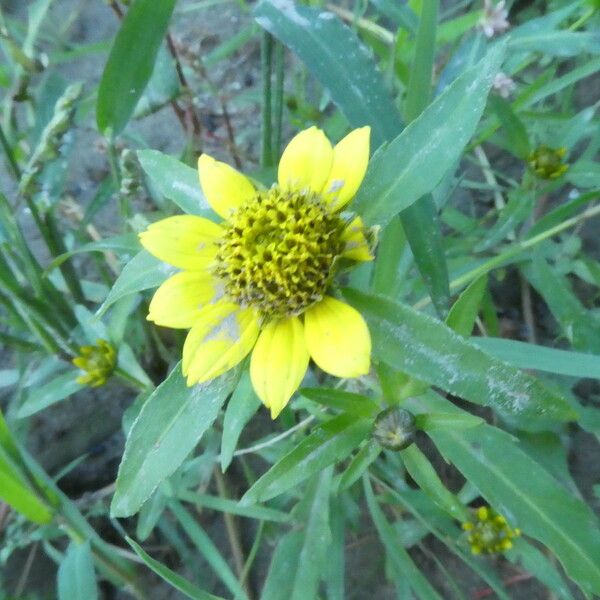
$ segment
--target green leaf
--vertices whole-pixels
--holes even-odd
[[[250,488],[243,497],[241,503],[248,504],[268,500],[290,489],[311,476],[337,461],[341,461],[353,451],[368,434],[372,426],[370,422],[348,414],[341,414],[315,427],[311,434],[281,459]]]
[[[223,432],[221,442],[221,448],[220,459],[222,472],[225,472],[231,462],[241,433],[245,426],[261,405],[260,400],[255,393],[250,379],[249,370],[245,369],[242,374],[239,382],[226,407],[223,425]]]
[[[80,374],[75,368],[61,375],[46,384],[39,387],[29,388],[25,394],[25,398],[17,412],[17,418],[24,418],[32,415],[50,406],[67,398],[73,394],[85,388],[86,386],[75,381]]]
[[[52,513],[48,506],[39,499],[36,493],[31,490],[28,483],[19,468],[5,451],[4,448],[0,448],[0,498],[14,509],[32,522],[43,524],[48,523],[52,520]]]
[[[290,518],[288,513],[260,505],[242,506],[235,500],[203,494],[186,490],[182,490],[175,493],[177,498],[196,504],[197,506],[228,513],[243,517],[260,520],[279,522],[287,522]]]
[[[261,600],[289,600],[292,588],[292,579],[289,575],[297,569],[299,556],[302,544],[302,532],[296,531],[291,531],[280,538],[274,551],[268,573],[260,596]]]
[[[348,289],[344,294],[358,310],[366,317],[373,340],[373,352],[376,358],[403,372],[477,404],[489,405],[501,413],[518,416],[524,419],[542,416],[558,420],[568,420],[577,417],[565,400],[547,388],[538,380],[488,355],[435,319],[397,302]]]
[[[302,542],[299,553],[297,566],[293,573],[292,579],[291,600],[304,600],[308,598],[317,598],[319,581],[324,573],[327,556],[328,547],[331,542],[331,533],[329,521],[329,510],[332,475],[333,469],[329,467],[321,472],[308,487],[303,500],[296,508],[293,515],[298,516],[303,515],[298,521],[305,523]]]
[[[536,252],[533,259],[523,271],[528,280],[544,299],[553,315],[558,322],[564,335],[575,349],[587,352],[600,353],[600,319],[597,314],[586,309],[575,294],[566,278],[559,274],[556,269],[551,267],[541,252]]]
[[[487,285],[487,276],[484,275],[471,283],[460,295],[453,305],[446,319],[446,325],[460,335],[466,337],[471,335]]]
[[[511,525],[518,527],[550,548],[561,562],[567,573],[589,594],[600,594],[600,531],[598,521],[588,506],[570,493],[515,443],[514,438],[501,430],[484,424],[478,427],[457,432],[450,429],[444,431],[438,430],[430,432],[431,437],[446,459],[450,461],[475,485],[490,504],[506,517]],[[443,398],[431,394],[414,400],[426,410],[459,410]]]
[[[70,543],[64,558],[59,567],[58,574],[58,600],[72,600],[76,598],[95,600],[98,598],[98,591],[89,540],[80,544],[73,542]]]
[[[217,218],[200,189],[198,171],[186,165],[175,158],[155,150],[138,150],[137,155],[141,166],[150,180],[162,195],[174,202],[184,213],[203,216],[212,220]]]
[[[437,215],[437,210],[431,194],[426,194],[401,212],[400,216],[404,230],[418,268],[423,278],[438,314],[443,316],[447,313],[449,301],[449,277],[442,236]]]
[[[174,472],[193,449],[216,418],[222,405],[235,384],[237,373],[234,369],[203,384],[188,387],[178,365],[146,401],[132,427],[126,442],[124,454],[119,469],[114,496],[111,505],[111,516],[123,517],[135,514],[160,483]]]
[[[441,508],[449,514],[452,518],[466,522],[469,518],[469,513],[456,496],[447,489],[442,482],[428,459],[414,443],[400,452],[402,459],[407,470],[410,475],[420,488],[425,493]]]
[[[210,538],[199,524],[185,508],[178,501],[170,501],[169,507],[179,522],[183,530],[193,543],[199,553],[208,563],[217,576],[235,597],[248,600],[247,596],[228,564]]]
[[[375,401],[362,395],[335,389],[327,388],[301,388],[300,394],[312,401],[327,407],[360,417],[369,418],[375,416],[380,409]]]
[[[97,316],[104,314],[109,307],[120,299],[132,294],[152,288],[157,287],[177,271],[175,268],[157,259],[146,251],[142,250],[131,259],[125,266],[110,291],[106,299],[97,312]]]
[[[401,131],[400,116],[382,77],[367,51],[353,31],[344,25],[332,14],[291,2],[281,2],[262,0],[253,12],[258,23],[298,55],[311,72],[328,91],[332,99],[353,127],[371,125],[374,146],[378,146]]]
[[[54,259],[44,272],[48,273],[59,266],[75,254],[89,252],[105,252],[107,251],[119,253],[137,253],[140,249],[140,243],[137,235],[133,233],[115,236],[84,244],[65,253],[61,254]]]
[[[454,167],[462,154],[463,150],[475,131],[483,111],[489,90],[502,61],[504,46],[498,45],[487,53],[484,59],[461,75],[397,137],[388,145],[376,152],[371,161],[364,181],[352,205],[368,225],[386,225],[392,217],[434,189],[448,171]]]
[[[158,561],[152,558],[134,541],[130,538],[126,536],[126,540],[135,552],[153,572],[176,589],[192,600],[225,600],[224,598],[213,595],[198,588],[188,581]]]
[[[572,594],[555,565],[545,554],[533,545],[527,542],[523,539],[516,540],[513,549],[505,555],[511,562],[519,564],[521,568],[535,576],[541,582],[556,594],[563,600],[573,600]]]
[[[498,95],[494,94],[490,96],[490,104],[497,116],[502,127],[502,132],[506,139],[508,149],[519,159],[526,160],[530,152],[530,146],[527,132],[522,122],[514,111],[510,103]]]
[[[100,82],[96,110],[98,128],[103,134],[116,136],[123,130],[130,118],[151,76],[158,51],[166,33],[176,0],[162,0],[158,3],[154,0],[135,0],[128,10],[115,39]]]
[[[532,33],[528,35],[522,35],[517,38],[511,37],[509,48],[513,52],[541,52],[546,56],[566,57],[575,56],[585,53],[596,54],[600,54],[600,36],[595,32],[554,31],[552,32],[546,32]]]
[[[509,339],[485,337],[475,337],[470,340],[488,353],[514,366],[524,369],[532,369],[557,374],[581,378],[593,378],[600,379],[600,356],[571,351],[555,349],[542,346]]]
[[[394,530],[387,521],[376,499],[366,474],[363,478],[364,490],[368,508],[380,538],[385,548],[387,556],[394,570],[409,581],[410,586],[417,597],[423,600],[443,600],[437,592],[430,584],[424,575],[413,562],[408,553],[404,548]]]
[[[439,0],[430,0],[421,4],[421,10],[414,48],[414,56],[411,66],[405,99],[404,114],[406,121],[410,122],[420,115],[423,110],[429,103],[431,91],[436,41],[436,35],[439,5]]]
[[[377,442],[373,440],[368,440],[354,457],[339,479],[338,491],[342,491],[352,486],[378,457],[381,453],[382,449]]]

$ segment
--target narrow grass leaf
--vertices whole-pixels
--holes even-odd
[[[187,597],[193,600],[225,600],[224,598],[213,595],[197,587],[158,561],[149,556],[135,541],[127,536],[126,540],[135,552],[151,570],[155,573],[162,579]]]
[[[395,570],[409,581],[410,587],[420,600],[442,600],[441,596],[431,585],[425,576],[414,563],[408,553],[404,548],[394,530],[387,521],[383,512],[380,507],[374,494],[370,483],[366,475],[363,477],[364,491],[368,508],[380,538],[385,548],[387,556]]]

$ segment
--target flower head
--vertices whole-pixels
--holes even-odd
[[[536,175],[544,179],[556,179],[562,176],[568,170],[569,165],[563,161],[566,155],[567,150],[563,147],[555,149],[545,145],[540,145],[529,155],[528,160],[529,165]]]
[[[505,7],[505,0],[501,0],[498,4],[494,4],[492,0],[484,0],[484,11],[479,23],[480,28],[488,38],[494,37],[494,35],[505,32],[509,28],[510,24],[507,18],[508,16],[508,11]]]
[[[117,360],[117,355],[113,346],[107,341],[102,339],[98,339],[95,345],[91,345],[81,346],[79,350],[80,354],[72,360],[72,363],[85,373],[77,378],[78,383],[92,387],[98,387],[104,385],[112,374],[115,368]]]
[[[250,373],[254,389],[275,419],[303,380],[310,358],[323,370],[337,377],[359,377],[369,371],[371,343],[367,326],[359,312],[331,295],[331,287],[337,270],[373,258],[361,218],[342,211],[358,190],[368,166],[370,129],[366,127],[352,131],[333,148],[321,130],[313,126],[294,137],[282,155],[278,171],[278,183],[269,189],[259,189],[237,170],[204,154],[198,161],[201,188],[212,208],[224,221],[219,224],[198,216],[184,215],[167,218],[150,226],[140,237],[143,246],[156,257],[182,270],[160,286],[151,301],[148,319],[161,326],[190,329],[184,344],[182,368],[189,386],[206,381],[232,368],[251,352]]]
[[[472,519],[462,524],[462,528],[468,532],[468,540],[473,554],[479,554],[483,553],[488,554],[498,553],[511,549],[513,544],[512,540],[522,534],[519,528],[511,528],[504,517],[496,512],[490,507],[482,506],[474,511]]]

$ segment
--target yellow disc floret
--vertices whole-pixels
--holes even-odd
[[[251,307],[267,317],[282,317],[296,315],[323,298],[331,280],[335,260],[344,250],[345,244],[343,236],[347,223],[341,216],[329,210],[326,204],[314,193],[298,191],[284,191],[275,186],[270,190],[257,193],[233,212],[224,228],[225,232],[218,244],[214,275],[223,282],[226,296],[242,306]]]

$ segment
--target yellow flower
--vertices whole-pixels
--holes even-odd
[[[491,554],[504,552],[512,548],[513,544],[512,540],[521,535],[521,531],[517,528],[513,529],[507,522],[505,518],[490,507],[485,506],[481,506],[473,512],[472,519],[462,524],[462,528],[469,533],[467,537],[473,554]]]
[[[111,376],[116,366],[117,360],[117,354],[113,346],[107,341],[102,339],[98,339],[95,345],[86,345],[79,348],[80,355],[72,359],[72,363],[84,373],[75,379],[78,383],[92,387],[98,387],[104,385]]]
[[[366,171],[369,155],[370,127],[355,129],[333,148],[322,131],[313,126],[295,136],[284,151],[278,169],[278,183],[268,190],[256,189],[252,182],[233,168],[204,154],[198,161],[201,188],[212,208],[224,220],[220,225],[199,216],[184,215],[167,218],[149,226],[140,236],[143,247],[156,257],[182,270],[160,285],[151,302],[148,319],[164,327],[190,329],[183,347],[182,369],[189,386],[214,378],[241,362],[251,351],[250,374],[255,391],[275,419],[301,384],[311,358],[323,370],[335,376],[345,378],[362,376],[369,371],[371,343],[367,324],[356,310],[328,294],[337,268],[373,259],[360,217],[341,212],[357,192]]]

